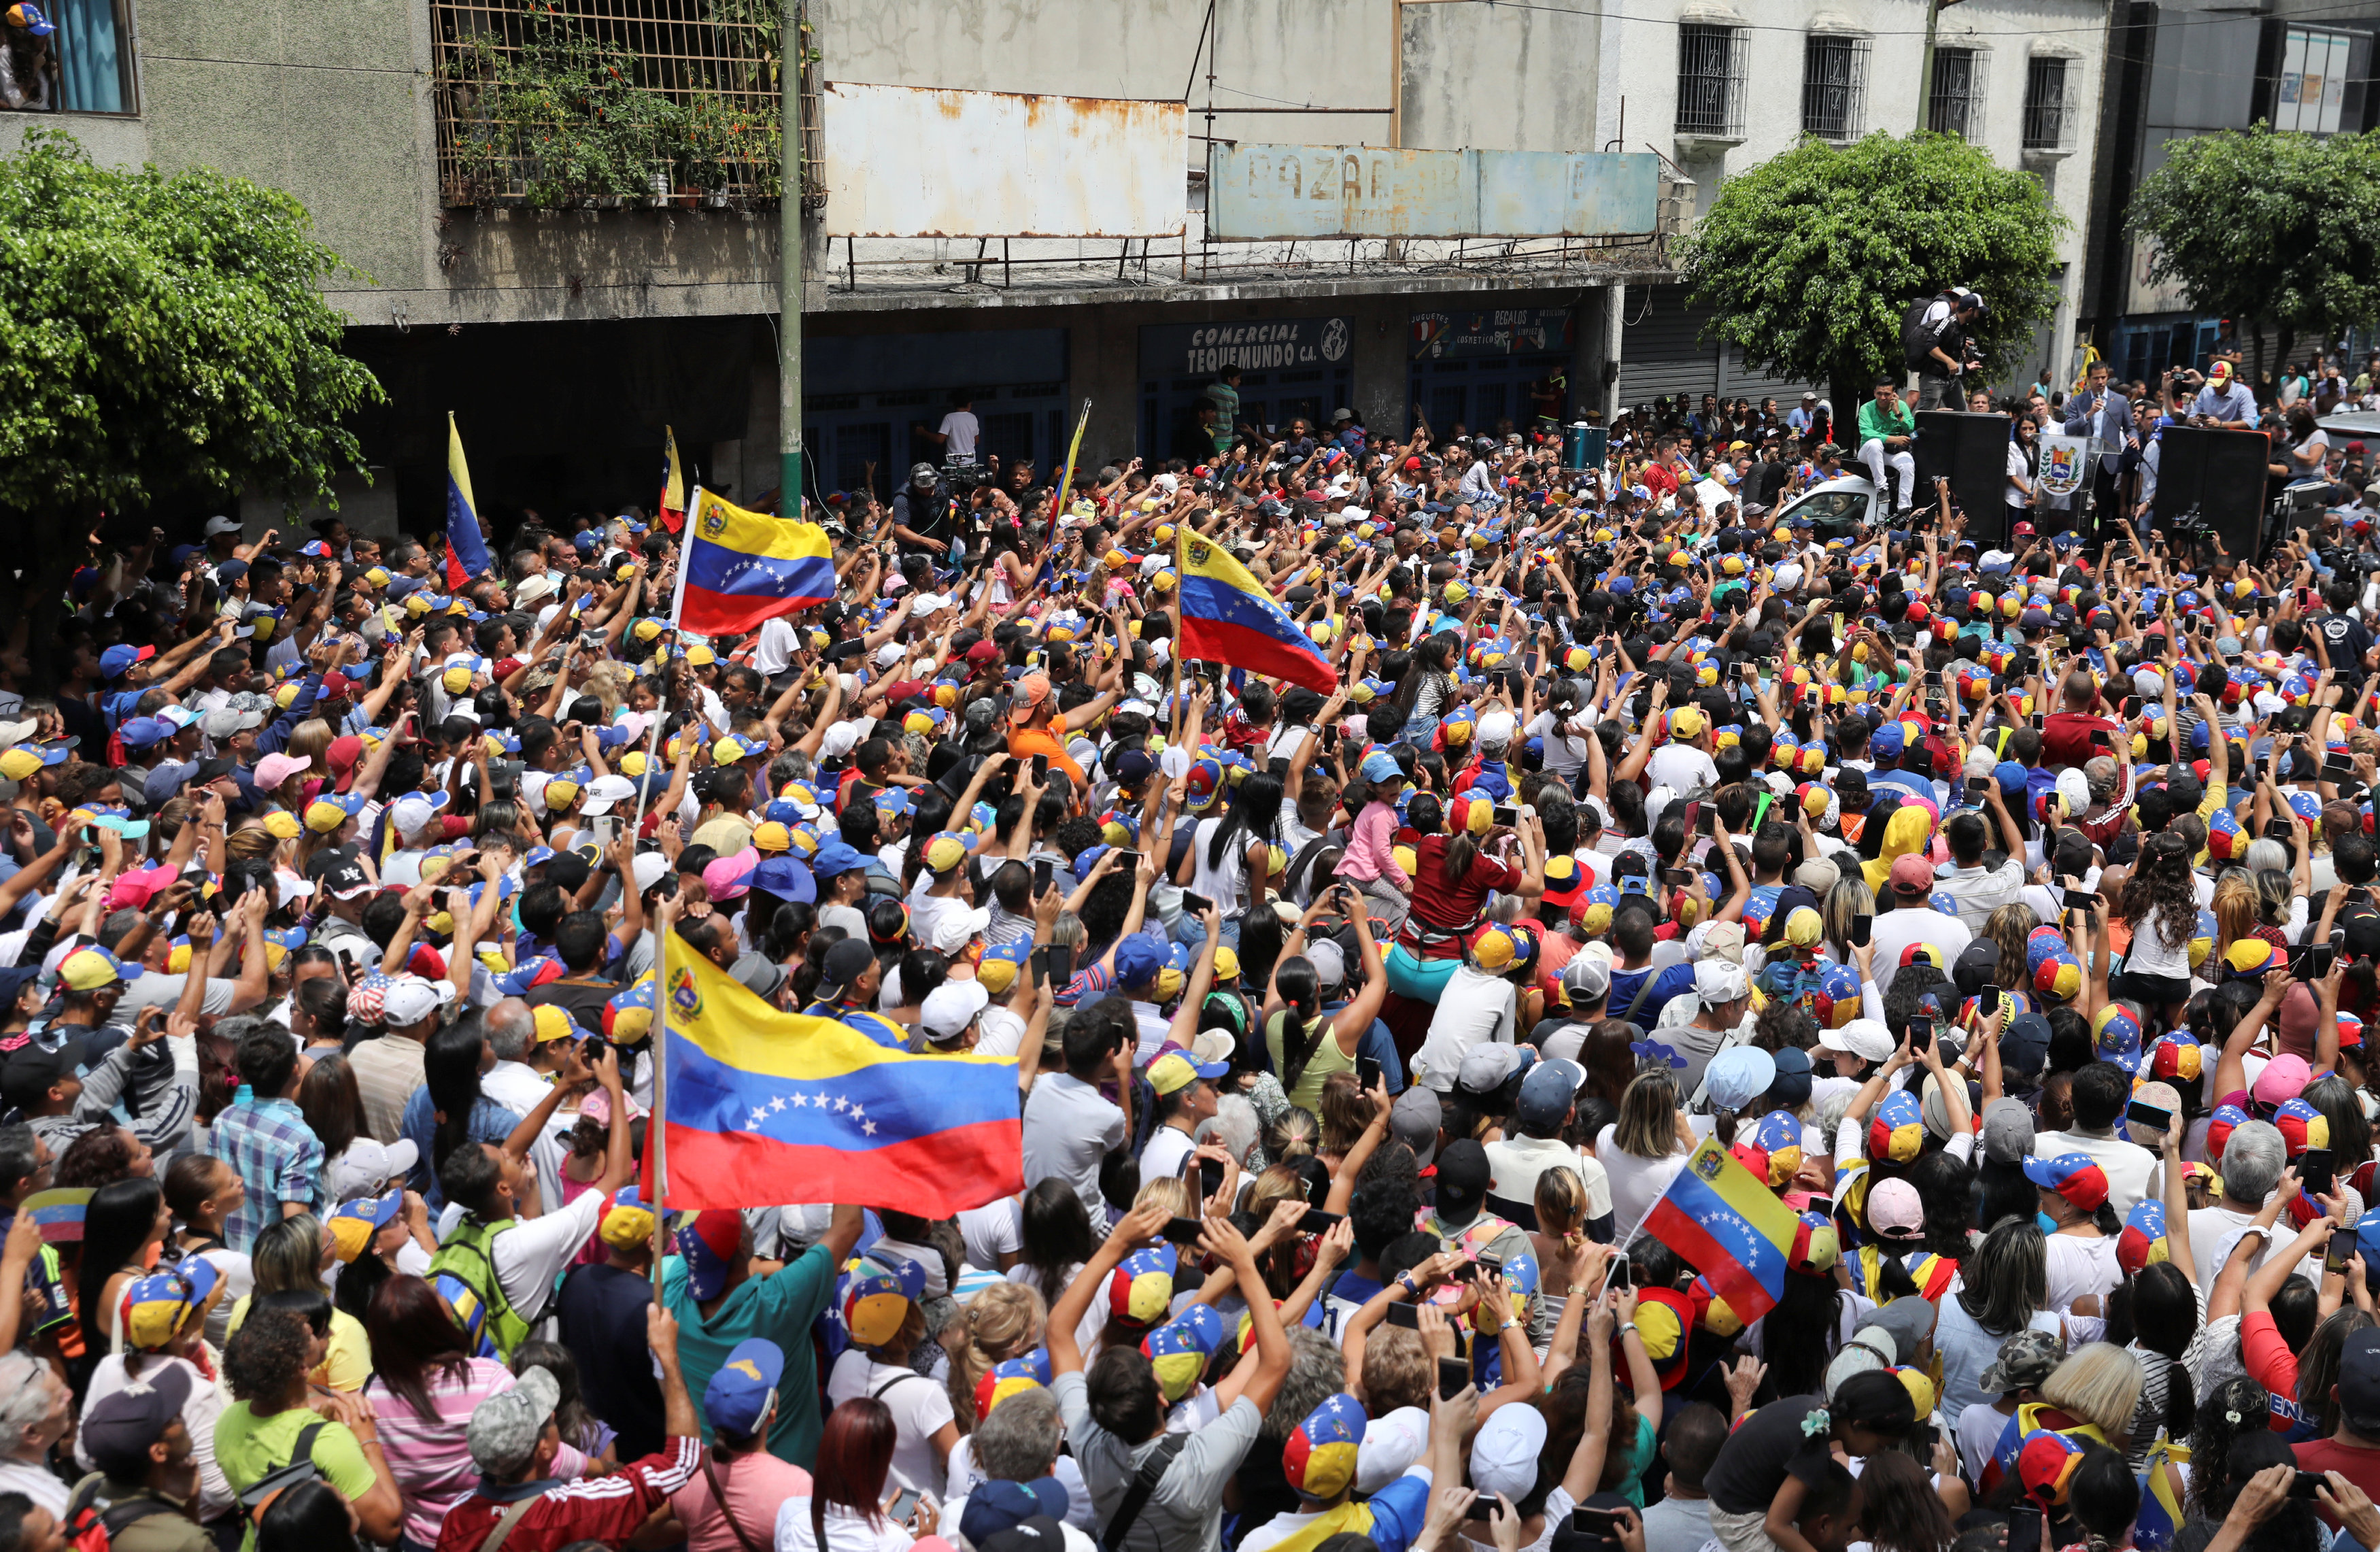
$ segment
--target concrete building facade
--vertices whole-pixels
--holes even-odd
[[[1052,465],[1087,399],[1087,458],[1163,457],[1219,351],[1272,351],[1241,390],[1268,424],[1351,409],[1378,435],[1523,420],[1528,383],[1564,371],[1572,406],[1610,408],[1669,393],[1795,394],[1702,339],[1674,285],[1670,244],[1727,178],[1813,133],[1838,139],[1927,125],[1962,133],[2043,178],[2075,223],[2066,298],[2039,342],[2045,370],[2071,353],[2111,0],[1970,0],[1940,13],[1927,78],[1929,0],[1637,0],[1625,13],[1469,0],[808,0],[799,65],[812,96],[844,83],[1184,103],[1181,235],[1145,238],[832,237],[836,189],[814,187],[806,248],[804,427],[820,491],[896,484],[955,389],[971,393],[992,450]],[[459,195],[455,59],[523,7],[515,0],[78,0],[114,18],[125,89],[115,110],[0,115],[0,151],[44,122],[65,127],[109,163],[215,166],[295,193],[352,271],[326,284],[392,400],[361,426],[374,480],[343,496],[361,522],[430,527],[442,512],[445,411],[462,425],[483,510],[559,512],[644,499],[658,486],[664,425],[704,480],[748,501],[776,485],[779,218],[771,198],[673,188],[558,202]],[[1597,238],[1208,242],[1205,224],[1207,149],[1221,142],[1527,152],[1656,152],[1661,159],[1660,216],[1650,230]],[[760,81],[774,0],[565,0],[560,10],[603,16],[605,47],[666,46],[684,79]],[[868,148],[861,176],[917,184],[958,203],[981,197],[901,143]]]

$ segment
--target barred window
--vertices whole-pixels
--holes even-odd
[[[1935,54],[1933,74],[1929,96],[1927,127],[1934,131],[1956,135],[1972,141],[1982,138],[1988,58],[1982,51],[1969,48],[1937,48]]]
[[[2073,149],[2079,94],[2070,90],[2070,61],[2062,57],[2036,57],[2029,61],[2023,122],[2023,149],[2030,151],[2069,150]]]
[[[533,206],[692,203],[696,199],[774,199],[779,191],[782,24],[780,0],[431,0],[442,199],[446,204],[523,203]]]
[[[1723,138],[1742,138],[1745,69],[1742,30],[1732,27],[1695,23],[1680,26],[1678,100],[1675,132],[1681,135]]]
[[[1854,140],[1863,131],[1870,44],[1868,39],[1831,34],[1815,34],[1806,38],[1802,107],[1802,133],[1832,141]]]

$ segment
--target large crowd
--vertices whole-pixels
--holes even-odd
[[[690,1546],[704,1552],[2032,1552],[2064,1546],[2379,1552],[2379,1078],[2362,1032],[2380,1003],[2372,515],[2339,452],[2310,461],[2319,497],[2252,555],[2140,521],[2123,485],[2013,527],[1893,475],[1870,527],[1773,517],[1844,467],[1826,411],[1647,406],[1578,469],[1551,425],[1474,439],[1243,427],[1224,374],[1207,459],[1095,468],[1061,499],[1025,470],[822,500],[837,596],[719,640],[672,626],[683,536],[642,509],[493,522],[486,574],[461,576],[442,540],[245,531],[230,519],[99,553],[71,581],[52,695],[17,676],[0,727],[0,1552],[431,1552]],[[785,1012],[834,1021],[896,1052],[929,1107],[936,1057],[1014,1061],[1021,1157],[1002,1181],[936,1182],[949,1219],[756,1173],[734,1207],[673,1212],[650,1166],[663,941]],[[1328,665],[1319,688],[1177,653],[1187,545],[1234,555]],[[1695,1177],[1737,1205],[1670,1232]],[[1785,1224],[1765,1267],[1714,1259]]]

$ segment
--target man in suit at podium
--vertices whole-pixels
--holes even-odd
[[[2110,369],[2104,360],[2092,366],[2086,386],[2064,401],[2064,434],[2092,438],[2098,454],[2092,475],[2092,512],[2095,522],[2117,512],[2117,485],[2126,455],[2139,446],[2131,403],[2124,388],[2109,386]]]

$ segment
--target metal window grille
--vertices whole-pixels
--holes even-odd
[[[1979,50],[1964,48],[1937,48],[1928,103],[1928,127],[1934,131],[1956,135],[1972,141],[1982,138],[1988,56]]]
[[[541,207],[774,200],[781,188],[781,0],[430,0],[434,40],[435,101],[442,201],[450,205],[504,202]],[[804,136],[805,191],[815,179],[811,147]]]
[[[2070,89],[2069,61],[2061,57],[2035,57],[2028,65],[2023,126],[2023,149],[2031,151],[2073,149],[2078,103]]]
[[[1744,57],[1742,30],[1707,24],[1684,24],[1681,25],[1676,134],[1740,139],[1743,133]]]
[[[1802,107],[1802,127],[1803,134],[1835,141],[1854,139],[1862,133],[1870,48],[1868,39],[1839,35],[1815,34],[1806,38]]]

